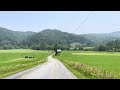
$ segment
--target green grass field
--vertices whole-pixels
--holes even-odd
[[[0,50],[0,78],[2,78],[9,75],[19,72],[26,69],[31,68],[35,66],[40,64],[41,63],[45,62],[47,60],[47,56],[49,55],[48,51],[37,50],[23,49],[17,49],[13,50]],[[29,59],[30,58],[25,58],[25,56],[31,56],[35,58],[31,58]]]
[[[56,58],[57,58],[63,62],[67,68],[71,70],[78,78],[85,78],[89,79],[93,78],[97,79],[101,78],[100,79],[106,78],[105,79],[109,78],[111,79],[116,78],[120,78],[120,53],[108,52],[88,52],[72,51],[63,51],[60,56],[56,56]]]

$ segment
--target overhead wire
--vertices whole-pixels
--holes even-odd
[[[85,23],[92,14],[94,11],[91,11],[91,12],[80,24],[72,33],[74,34],[81,26],[81,25]]]

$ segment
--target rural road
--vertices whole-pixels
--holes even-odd
[[[70,72],[59,60],[52,58],[52,56],[48,56],[48,62],[42,64],[38,66],[28,70],[26,70],[22,72],[18,73],[14,75],[9,76],[3,79],[77,79],[77,77]]]

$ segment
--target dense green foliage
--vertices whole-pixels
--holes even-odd
[[[66,49],[70,48],[70,44],[76,42],[80,43],[84,45],[89,46],[93,44],[91,41],[79,35],[69,34],[71,33],[64,32],[57,30],[53,30],[47,29],[37,33],[33,32],[24,32],[12,31],[4,28],[0,28],[0,49],[10,49],[19,48],[17,49],[22,48],[27,48],[38,49],[36,50],[41,49],[43,50],[48,49],[53,49],[55,44],[58,44],[62,49]]]
[[[16,49],[23,48],[27,48],[27,46],[23,46],[21,42],[28,37],[36,33],[32,32],[25,32],[13,31],[3,28],[0,27],[0,49],[11,49],[18,48]]]
[[[106,44],[106,50],[109,51],[116,51],[120,52],[120,40],[114,40],[116,41],[112,41]]]
[[[109,51],[116,52],[120,52],[120,40],[114,40],[116,41],[111,41],[107,43],[102,45],[103,44],[96,46],[96,50],[99,51]]]
[[[61,48],[64,49],[68,49],[70,48],[70,44],[76,42],[81,43],[81,44],[89,46],[92,45],[92,42],[81,36],[68,33],[57,30],[52,30],[46,29],[48,30],[44,30],[38,33],[33,35],[34,36],[29,37],[26,42],[27,42],[27,46],[32,47],[34,49],[35,49],[37,48],[35,47],[40,47],[36,49],[40,49],[44,49],[42,50],[47,49],[53,49],[56,44]]]
[[[101,34],[87,34],[77,35],[65,32],[59,31],[60,30],[55,30],[47,29],[37,33],[28,31],[29,32],[22,32],[9,30],[4,28],[0,28],[0,49],[26,49],[43,50],[53,50],[55,45],[57,44],[59,49],[60,47],[63,50],[75,50],[92,51],[120,51],[120,32],[105,33]]]
[[[118,32],[105,33],[97,34],[84,34],[80,35],[94,42],[96,45],[101,44],[105,44],[111,41],[113,41],[119,39],[120,39],[120,31],[116,31]]]

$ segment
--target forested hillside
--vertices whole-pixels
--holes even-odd
[[[104,44],[109,42],[112,41],[119,39],[120,39],[120,31],[116,31],[116,32],[107,33],[93,34],[84,34],[80,35],[83,36],[83,37],[92,41],[96,44]]]
[[[66,48],[68,49],[70,44],[76,42],[81,44],[85,46],[89,46],[94,45],[92,44],[94,43],[89,40],[79,35],[72,34],[65,32],[63,32],[59,30],[53,30],[47,29],[37,33],[33,32],[21,32],[9,30],[4,28],[0,28],[0,46],[1,46],[0,48],[3,49],[21,48],[25,48],[40,49],[53,49],[54,45],[58,44],[59,46],[63,46],[60,48]]]
[[[4,28],[0,27],[0,49],[6,49],[19,48],[23,48],[22,44],[21,43],[23,40],[36,33],[34,32],[24,32],[14,31]]]
[[[34,32],[28,31],[26,32],[14,31],[4,28],[0,27],[0,49],[20,49],[18,48],[25,49],[27,48],[39,50],[53,49],[55,45],[59,45],[57,46],[62,49],[66,49],[69,50],[71,48],[81,50],[90,50],[107,51],[119,51],[120,47],[120,32],[105,33],[101,34],[86,34],[78,35],[70,33],[64,32],[63,32],[59,30],[54,29],[54,30],[49,29],[43,30],[40,32]]]

